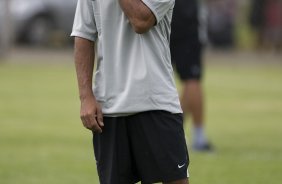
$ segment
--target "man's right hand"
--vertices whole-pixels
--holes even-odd
[[[81,107],[80,116],[83,124],[87,129],[91,130],[96,133],[102,133],[102,127],[104,126],[103,121],[103,117],[101,108],[94,95],[92,89],[92,84],[95,53],[94,52],[94,43],[93,41],[78,37],[75,37],[75,64],[77,76],[79,91],[79,95],[81,103]]]
[[[93,131],[95,133],[101,133],[104,125],[103,121],[103,117],[101,107],[99,103],[97,101],[94,96],[92,96],[85,98],[81,99],[81,107],[80,116],[83,124],[85,128],[86,128]]]

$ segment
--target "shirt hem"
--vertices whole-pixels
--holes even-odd
[[[73,31],[70,36],[73,37],[79,37],[84,38],[88,40],[93,41],[93,42],[97,40],[97,37],[91,35],[84,32],[78,31]]]

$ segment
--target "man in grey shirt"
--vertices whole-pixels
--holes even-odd
[[[75,39],[75,60],[81,105],[80,115],[84,126],[93,131],[93,141],[99,179],[101,184],[130,184],[138,182],[147,183],[159,182],[181,184],[187,184],[189,158],[184,135],[182,113],[177,92],[173,78],[173,72],[171,64],[169,46],[170,24],[175,0],[78,0],[72,35]],[[97,67],[95,75],[94,87],[92,91],[92,79],[95,57],[97,62]]]

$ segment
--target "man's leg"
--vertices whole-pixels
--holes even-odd
[[[172,114],[171,112],[161,111],[149,111],[136,114],[131,116],[127,125],[131,144],[132,152],[141,181],[142,184],[150,184],[160,182],[166,183],[187,184],[187,177],[189,177],[188,167],[189,163],[189,157],[185,139],[185,136],[183,128],[183,119],[182,114]]]
[[[189,184],[189,180],[188,179],[185,179],[181,180],[171,182],[165,183],[163,184]]]
[[[181,101],[181,105],[184,112],[191,115],[193,126],[193,147],[195,150],[202,151],[208,151],[212,149],[206,138],[204,131],[204,100],[202,88],[200,79],[189,79],[185,81],[184,82],[183,87],[183,91]]]
[[[192,117],[192,122],[193,120],[194,127],[202,127],[203,125],[203,113],[204,115],[203,108],[203,97],[201,84],[199,80],[195,79],[196,80],[186,80],[183,85],[183,91],[181,101],[181,105],[184,112],[190,112]]]
[[[126,126],[126,117],[105,117],[103,118],[105,125],[102,133],[94,133],[93,138],[94,150],[97,167],[98,174],[99,176],[100,184],[130,184],[138,182],[140,179],[137,170],[135,166],[133,157],[131,153],[129,142],[128,134]]]

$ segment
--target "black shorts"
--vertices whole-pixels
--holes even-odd
[[[188,36],[185,36],[181,39],[173,40],[173,38],[172,38],[170,47],[171,49],[172,62],[176,69],[177,73],[178,73],[181,80],[201,80],[203,67],[202,66],[202,44],[194,38],[190,38],[192,37],[187,35]]]
[[[189,158],[184,135],[182,114],[174,114],[164,111],[149,111],[123,117],[104,117],[104,124],[103,133],[99,134],[94,134],[93,138],[95,158],[96,158],[98,174],[101,184],[132,184],[140,181],[145,184],[160,182],[169,182],[187,178],[189,175],[187,171],[189,162]]]
[[[170,45],[171,51],[172,61],[181,80],[200,80],[202,76],[202,44],[199,37],[199,30],[198,9],[198,5],[196,0],[180,0],[175,3],[171,26],[171,30]]]

